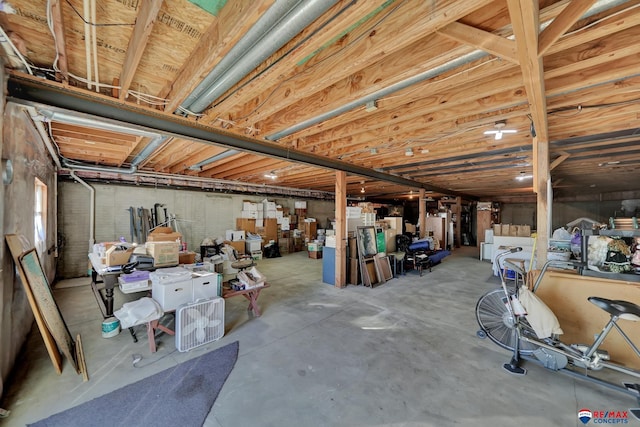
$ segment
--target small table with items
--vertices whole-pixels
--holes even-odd
[[[114,289],[118,284],[118,278],[122,272],[122,266],[109,267],[102,263],[100,256],[94,252],[88,254],[92,266],[91,279],[91,286],[103,316],[105,318],[113,316]],[[98,280],[99,275],[103,280]],[[102,282],[102,286],[98,285]]]
[[[249,302],[247,310],[251,310],[256,317],[260,317],[261,313],[257,303],[258,298],[262,289],[267,288],[270,286],[267,282],[262,286],[241,290],[234,290],[228,282],[223,283],[223,292],[222,297],[226,299],[237,296],[241,295],[245,297]]]

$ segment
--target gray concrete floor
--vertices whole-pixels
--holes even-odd
[[[127,330],[112,338],[101,337],[102,319],[86,278],[60,282],[55,286],[55,296],[72,335],[81,334],[90,380],[84,383],[66,361],[62,375],[56,375],[35,325],[1,406],[12,413],[0,425],[22,426],[99,396],[174,365],[237,340],[240,350],[237,362],[212,409],[204,426],[444,426],[463,425],[486,426],[582,426],[577,414],[580,409],[625,411],[637,405],[633,397],[549,371],[531,362],[525,363],[530,372],[524,377],[509,375],[500,367],[511,358],[509,352],[476,337],[475,303],[484,292],[498,287],[489,263],[478,260],[476,247],[462,247],[421,277],[414,271],[376,287],[349,286],[342,290],[321,282],[322,260],[309,259],[304,252],[258,261],[258,267],[272,285],[262,293],[259,302],[264,315],[258,318],[248,315],[244,298],[227,299],[224,338],[186,353],[176,352],[173,337],[163,334],[157,338],[158,352],[150,353],[144,327],[138,327],[139,343],[134,343]],[[116,308],[128,298],[117,291]],[[131,355],[142,354],[142,360],[134,368]],[[639,424],[630,414],[629,424]]]

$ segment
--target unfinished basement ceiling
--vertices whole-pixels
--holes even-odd
[[[30,106],[27,112],[58,148],[61,166],[77,168],[80,175],[130,182],[138,177],[184,177],[185,182],[233,182],[326,194],[335,191],[335,169],[346,170],[349,196],[399,200],[424,187],[430,196],[461,195],[470,199],[505,201],[534,200],[532,181],[534,166],[533,144],[548,145],[554,196],[592,197],[639,190],[634,177],[640,172],[640,1],[542,0],[534,3],[517,0],[380,0],[342,1],[244,0],[205,2],[181,0],[10,0],[4,3],[0,24],[13,43],[2,43],[12,71],[8,99]],[[89,127],[94,118],[80,122],[60,119],[51,112],[63,109],[154,128],[144,133]]]

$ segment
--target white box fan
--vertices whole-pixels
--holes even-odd
[[[205,300],[201,300],[193,303],[185,304],[179,307],[176,312],[176,331],[175,338],[178,351],[183,352],[188,351],[194,348],[217,340],[223,337],[225,325],[224,320],[224,309],[225,303],[223,298],[219,297],[216,297]]]

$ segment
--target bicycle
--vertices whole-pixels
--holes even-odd
[[[520,289],[515,285],[512,290],[507,286],[503,271],[499,268],[501,287],[486,293],[480,297],[476,305],[476,318],[481,330],[476,331],[479,338],[489,337],[495,344],[514,353],[511,360],[502,367],[510,373],[520,375],[526,375],[526,369],[520,366],[521,359],[536,361],[542,364],[545,368],[590,381],[635,397],[640,406],[640,371],[612,362],[607,352],[599,347],[613,329],[618,331],[639,359],[640,351],[618,324],[618,320],[640,321],[640,306],[627,301],[611,300],[594,296],[589,297],[588,301],[610,314],[609,320],[591,344],[566,344],[553,334],[546,338],[539,338],[534,329],[528,321],[526,311],[519,301]],[[603,367],[634,378],[629,381],[624,381],[620,385],[592,375],[593,371],[601,371]],[[575,262],[550,260],[545,263],[532,288],[534,295],[545,273],[550,266],[568,268],[575,268],[581,265]],[[500,261],[508,255],[521,250],[521,248],[513,248],[498,255],[495,261],[500,267]],[[523,276],[525,272],[517,266],[505,260],[505,267]],[[640,408],[633,408],[629,411],[640,420]]]

